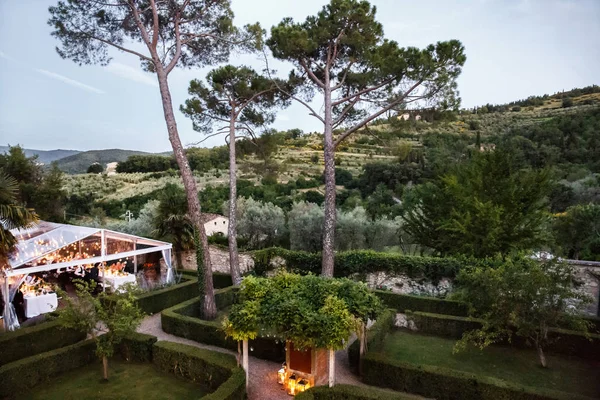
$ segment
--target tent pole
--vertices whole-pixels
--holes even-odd
[[[134,272],[134,274],[137,274],[137,269],[138,265],[137,258],[137,254],[133,256]],[[137,248],[137,241],[135,238],[133,241],[133,250],[135,251]]]
[[[248,355],[248,341],[247,339],[242,341],[244,342],[242,343],[243,347],[242,352],[243,352],[242,357],[242,361],[243,369],[245,370],[246,380],[246,387],[247,389],[249,385],[248,378],[249,380],[249,375],[248,362],[249,364]]]
[[[106,254],[106,244],[105,229],[101,230],[101,255],[103,258]],[[103,292],[105,292],[106,287],[105,274],[105,270],[106,264],[107,263],[103,262],[101,263],[102,269],[102,280]]]

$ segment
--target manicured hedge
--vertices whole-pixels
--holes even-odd
[[[158,341],[156,336],[138,333],[133,333],[122,341],[119,347],[119,353],[126,361],[147,362],[151,362],[153,354],[153,345]]]
[[[195,297],[199,295],[197,279],[183,274],[181,283],[179,283],[165,288],[144,293],[138,296],[137,302],[140,308],[147,314],[153,314]]]
[[[419,311],[432,313],[467,317],[469,311],[466,303],[450,300],[424,296],[401,294],[394,293],[390,291],[385,291],[377,290],[373,292],[389,307],[392,308],[403,314],[405,310]]]
[[[488,377],[483,377],[472,374],[434,366],[420,365],[415,365],[387,359],[382,353],[367,353],[363,360],[363,382],[372,385],[412,393],[439,400],[551,400],[591,400],[590,398],[570,393],[561,392],[540,388],[534,388],[509,384],[504,381]]]
[[[463,333],[470,330],[481,328],[481,320],[472,318],[451,316],[437,314],[418,312],[412,312],[407,309],[406,316],[414,322],[419,332],[458,339],[462,337]],[[581,357],[582,358],[594,360],[600,360],[600,335],[591,333],[587,336],[581,333],[573,331],[555,328],[549,329],[549,337],[553,341],[547,349],[547,351],[555,353]],[[513,339],[513,345],[520,347],[528,347],[525,339],[515,336]]]
[[[6,332],[0,335],[0,366],[21,359],[73,344],[84,339],[86,335],[77,331],[63,328],[55,321],[41,323],[34,326],[22,328],[12,332]]]
[[[209,321],[203,320],[196,316],[199,305],[199,299],[193,299],[176,306],[163,311],[161,315],[162,328],[165,332],[202,343],[237,351],[237,342],[227,338],[220,323],[215,321]],[[285,361],[285,345],[281,342],[277,342],[271,338],[259,338],[249,341],[249,345],[252,349],[252,355],[258,358],[279,362]],[[229,293],[236,293],[232,291]]]
[[[379,351],[383,346],[386,337],[394,328],[394,324],[396,312],[392,309],[386,309],[379,317],[375,323],[370,328],[367,333],[367,351]],[[349,363],[354,372],[358,373],[360,354],[360,344],[359,340],[355,340],[348,348],[348,353]]]
[[[350,385],[338,384],[331,388],[323,386],[314,387],[296,396],[295,399],[300,400],[401,400],[414,399],[415,397],[387,391],[373,387],[362,387]]]
[[[220,289],[232,286],[233,284],[232,279],[230,274],[223,273],[217,272],[213,272],[213,285],[215,289]]]
[[[225,353],[220,353],[178,343],[171,342],[159,341],[153,345],[153,363],[159,370],[176,374],[183,377],[188,380],[199,383],[211,390],[215,390],[229,379],[237,365],[235,357]]]
[[[384,272],[400,274],[404,274],[410,277],[425,277],[433,281],[437,281],[445,276],[451,278],[468,262],[451,258],[446,258],[411,256],[399,254],[381,253],[369,250],[357,250],[336,253],[334,273],[336,277],[345,277],[355,274],[365,274],[373,272]],[[322,258],[320,253],[312,253],[300,251],[293,251],[281,248],[270,248],[251,252],[257,274],[262,275],[272,269],[271,261],[277,256],[285,260],[286,268],[298,273],[309,273],[320,274]]]
[[[242,400],[246,399],[246,381],[244,369],[237,367],[234,371],[229,379],[225,382],[214,392],[201,398],[204,400]]]
[[[213,272],[213,285],[215,289],[219,289],[228,287],[233,285],[231,275],[227,273]],[[181,269],[177,269],[177,273],[179,273],[187,277],[197,278],[197,271],[195,270]]]
[[[13,362],[0,367],[0,398],[7,398],[12,396],[16,393],[20,393],[38,384],[49,382],[52,377],[86,365],[96,360],[95,351],[96,346],[93,340],[87,340],[78,343],[36,355]]]

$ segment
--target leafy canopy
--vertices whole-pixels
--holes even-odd
[[[438,101],[444,100],[445,107],[458,105],[455,81],[466,59],[462,44],[455,40],[433,44],[422,50],[412,47],[402,48],[395,42],[384,38],[382,25],[375,20],[376,8],[366,1],[348,0],[333,0],[316,15],[307,17],[304,22],[298,23],[287,17],[271,29],[271,35],[266,43],[273,53],[275,58],[292,62],[295,67],[294,75],[312,83],[306,86],[306,94],[311,95],[315,87],[319,92],[330,91],[334,93],[331,105],[333,113],[332,128],[347,126],[346,131],[339,136],[336,145],[349,134],[388,110],[403,105],[421,100]],[[313,110],[313,115],[325,123],[324,119]],[[376,112],[367,112],[370,107]]]
[[[588,326],[585,320],[581,318],[583,308],[590,299],[576,288],[575,269],[567,263],[554,260],[536,260],[528,257],[516,256],[502,260],[498,259],[493,262],[497,266],[490,267],[490,262],[482,262],[471,268],[463,269],[458,275],[456,281],[458,288],[455,298],[470,304],[471,315],[483,319],[483,328],[465,333],[455,349],[460,350],[468,343],[472,343],[481,348],[503,340],[511,341],[514,335],[525,338],[534,344],[540,353],[540,357],[543,367],[545,362],[542,349],[552,341],[548,334],[549,327],[561,326],[587,333]]]
[[[237,340],[252,339],[261,333],[293,341],[296,348],[321,348],[338,349],[343,348],[350,335],[369,319],[375,319],[381,310],[381,302],[367,287],[364,283],[352,281],[348,279],[327,279],[312,275],[302,276],[281,271],[272,278],[245,277],[240,288],[240,302],[233,306],[224,324],[227,334]]]
[[[274,121],[275,116],[272,108],[289,104],[289,99],[278,90],[277,85],[287,85],[280,79],[277,84],[267,77],[261,75],[251,68],[244,66],[236,67],[229,64],[215,69],[209,72],[206,78],[207,84],[199,80],[191,80],[188,92],[192,97],[185,102],[180,108],[183,113],[192,119],[195,130],[207,133],[212,132],[213,124],[218,121],[229,123],[233,118],[237,130],[243,130],[252,134],[254,128],[265,126]],[[222,129],[230,129],[227,124]]]
[[[106,65],[110,62],[109,47],[138,56],[146,70],[153,71],[160,67],[168,74],[176,65],[187,67],[204,66],[226,61],[233,46],[242,43],[252,46],[250,39],[262,31],[258,25],[250,25],[242,32],[232,25],[233,15],[229,0],[141,0],[123,1],[119,0],[95,1],[67,0],[49,8],[50,16],[48,23],[53,28],[52,35],[60,41],[60,46],[56,49],[61,57],[70,59],[79,64],[95,64]],[[150,50],[146,53],[133,43],[142,43]]]
[[[408,192],[406,196],[405,229],[418,244],[431,248],[443,255],[453,255],[460,254],[477,257],[493,256],[498,253],[507,254],[514,250],[531,249],[543,243],[546,238],[545,228],[549,215],[547,209],[546,198],[551,188],[548,171],[525,170],[517,168],[511,155],[497,149],[496,151],[473,154],[472,159],[453,168],[452,172],[446,174],[429,183],[423,184]]]

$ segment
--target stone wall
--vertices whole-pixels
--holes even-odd
[[[587,310],[588,314],[596,316],[600,316],[600,262],[596,262],[575,260],[566,260],[577,268],[577,276],[582,284],[581,289],[591,298],[592,303],[588,305]]]
[[[452,280],[446,277],[437,282],[432,282],[424,278],[416,279],[403,275],[393,275],[382,272],[367,274],[366,281],[370,288],[386,287],[394,293],[419,295],[437,297],[444,297],[452,291]],[[600,316],[599,304],[600,300],[600,262],[595,262],[571,260],[566,260],[576,267],[578,277],[582,284],[581,289],[591,297],[592,303],[586,308],[588,315]],[[226,248],[210,246],[210,254],[214,272],[229,273],[229,254]],[[195,251],[188,251],[183,253],[183,269],[196,270]],[[244,273],[253,268],[254,263],[249,254],[239,253],[240,272]],[[274,269],[285,264],[283,259],[276,257],[272,261]],[[175,267],[175,259],[172,263]]]

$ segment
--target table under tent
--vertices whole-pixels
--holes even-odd
[[[5,332],[20,328],[19,318],[13,304],[16,293],[23,297],[24,318],[30,318],[53,311],[57,308],[58,298],[52,287],[43,278],[55,279],[62,278],[69,279],[76,278],[96,280],[101,290],[116,290],[128,283],[145,285],[144,272],[151,267],[162,283],[171,283],[174,279],[171,260],[172,244],[160,241],[104,229],[53,223],[42,221],[28,229],[10,231],[18,241],[15,251],[10,255],[8,264],[0,268],[0,286],[4,307],[3,318]],[[164,260],[164,267],[161,273],[160,257]]]

